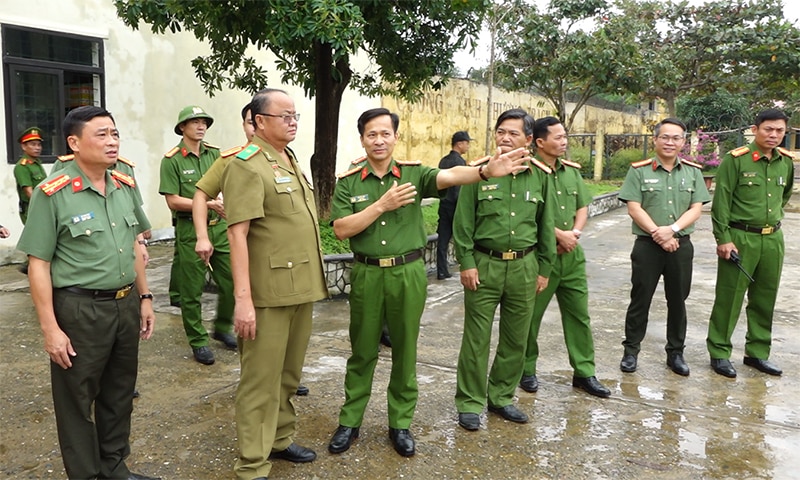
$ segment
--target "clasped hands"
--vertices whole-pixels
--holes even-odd
[[[650,231],[651,237],[654,241],[666,251],[670,253],[675,252],[679,247],[679,240],[675,237],[671,226],[667,225],[667,226],[656,227]]]

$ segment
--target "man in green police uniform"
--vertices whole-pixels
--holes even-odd
[[[213,338],[220,341],[229,349],[237,348],[236,338],[232,335],[233,296],[228,243],[226,235],[226,222],[216,210],[209,217],[209,234],[216,250],[207,263],[195,254],[196,235],[192,220],[192,199],[196,189],[195,185],[219,156],[219,150],[203,141],[207,129],[213,122],[213,118],[199,106],[187,106],[179,113],[174,132],[183,137],[178,145],[165,154],[161,162],[159,193],[164,195],[168,206],[174,213],[176,221],[176,235],[175,246],[178,265],[177,269],[183,324],[195,361],[205,365],[212,365],[216,359],[208,346],[210,337],[202,324],[201,309],[201,299],[206,269],[210,270],[213,278],[218,287],[218,299]]]
[[[454,243],[464,289],[465,319],[457,370],[456,403],[459,425],[468,430],[480,429],[480,414],[488,401],[488,410],[512,422],[525,423],[529,417],[513,405],[513,397],[522,369],[536,294],[546,289],[556,255],[556,245],[551,192],[547,177],[551,169],[538,160],[532,158],[530,169],[513,176],[466,186],[461,189],[454,220]],[[503,153],[519,148],[527,150],[532,141],[534,120],[525,110],[517,108],[502,112],[495,125],[495,144]],[[487,379],[492,324],[498,304],[500,305],[499,336],[495,357]]]
[[[67,477],[74,478],[150,479],[130,472],[124,461],[130,452],[130,433],[133,390],[137,375],[139,339],[151,338],[155,319],[142,256],[136,254],[136,235],[150,227],[127,179],[113,174],[108,168],[118,159],[119,135],[110,113],[100,107],[86,106],[71,110],[65,119],[63,129],[68,145],[76,157],[61,172],[51,175],[33,193],[30,214],[38,220],[26,225],[18,246],[30,259],[29,273],[31,294],[44,337],[45,349],[50,357],[52,389],[60,447]]]
[[[792,195],[796,154],[779,147],[786,133],[788,118],[781,110],[768,109],[759,113],[752,128],[754,139],[749,145],[732,150],[724,156],[715,179],[716,187],[712,210],[713,230],[717,245],[718,264],[715,298],[708,329],[707,346],[711,359],[711,366],[716,373],[731,378],[736,377],[736,371],[730,361],[732,348],[731,337],[737,323],[745,293],[749,296],[746,311],[747,331],[743,363],[771,375],[782,375],[782,370],[769,360],[774,309],[781,276],[784,253],[783,232],[780,228],[785,206]],[[733,252],[737,252],[741,260],[741,267],[754,278],[752,284],[730,259]]]
[[[533,133],[537,157],[553,171],[547,176],[555,199],[554,218],[557,247],[557,257],[546,288],[536,297],[528,339],[520,387],[527,392],[537,392],[539,384],[536,374],[536,365],[539,354],[537,338],[543,317],[552,297],[556,296],[561,314],[562,327],[570,363],[574,372],[572,385],[598,397],[610,397],[610,391],[599,382],[595,375],[594,347],[588,309],[588,288],[586,274],[586,259],[579,240],[588,217],[588,206],[592,199],[581,177],[579,164],[559,158],[566,152],[568,143],[566,129],[556,117],[545,117],[535,121]]]
[[[311,462],[317,457],[314,451],[294,443],[297,417],[292,398],[298,387],[312,325],[313,302],[327,297],[328,293],[324,275],[321,243],[312,186],[302,171],[288,144],[295,139],[299,117],[292,100],[283,90],[265,89],[256,94],[251,103],[256,133],[250,144],[230,161],[223,174],[222,185],[228,222],[235,293],[235,331],[242,338],[239,345],[241,374],[235,402],[235,411],[239,454],[234,469],[239,480],[265,479],[271,470],[270,458],[296,462]]]
[[[694,250],[690,237],[702,212],[702,205],[710,200],[699,165],[677,157],[685,143],[686,127],[679,119],[666,118],[655,126],[654,133],[655,158],[632,163],[620,191],[619,199],[627,204],[628,213],[632,220],[632,233],[637,236],[631,254],[632,265],[630,303],[626,313],[624,351],[620,366],[622,372],[634,372],[637,368],[641,343],[645,336],[652,298],[662,275],[667,303],[666,364],[677,374],[687,376],[690,371],[683,357],[687,324],[685,301],[690,292]]]
[[[46,176],[46,172],[39,159],[42,151],[42,142],[41,131],[36,127],[32,127],[25,130],[18,139],[24,154],[19,160],[14,168],[14,173],[19,201],[19,216],[24,226],[26,224],[30,199],[32,195],[33,188],[43,180]],[[28,265],[27,262],[18,268],[21,273],[27,274]]]
[[[422,256],[426,240],[421,211],[420,198],[438,196],[438,191],[453,186],[476,182],[482,178],[507,175],[527,169],[525,148],[497,155],[479,168],[458,166],[445,170],[424,166],[419,162],[403,162],[395,160],[392,155],[398,136],[399,117],[385,108],[375,108],[362,113],[357,124],[361,143],[366,152],[366,159],[341,176],[335,188],[331,216],[335,234],[340,239],[349,239],[355,261],[351,272],[350,327],[351,355],[347,362],[345,381],[345,402],[340,411],[339,424],[328,446],[330,453],[345,452],[357,437],[370,396],[375,365],[377,361],[382,324],[387,323],[392,341],[392,369],[388,389],[389,435],[395,450],[402,456],[415,455],[414,440],[409,430],[418,398],[416,374],[417,344],[421,316],[426,300],[427,277]]]

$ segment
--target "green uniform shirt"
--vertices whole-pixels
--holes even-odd
[[[24,187],[34,187],[44,180],[47,175],[39,159],[33,159],[23,155],[14,167],[14,173],[19,201],[20,214],[26,216],[30,200],[24,192]]]
[[[783,208],[788,202],[792,194],[794,175],[793,158],[774,149],[772,158],[768,159],[760,154],[755,143],[751,143],[746,150],[739,148],[725,154],[715,177],[716,188],[712,208],[713,232],[718,245],[731,242],[729,222],[737,222],[752,226],[775,226],[784,216]]]
[[[380,199],[392,186],[395,181],[400,185],[411,182],[417,189],[417,197],[414,202],[393,211],[385,212],[363,231],[349,239],[352,252],[368,257],[382,258],[399,256],[425,247],[427,240],[422,214],[421,199],[427,197],[439,197],[436,178],[440,169],[416,164],[399,163],[392,158],[388,171],[383,178],[379,178],[365,159],[355,167],[360,170],[339,179],[335,187],[331,211],[331,222],[363,210]]]
[[[163,195],[172,194],[182,197],[192,199],[196,189],[196,184],[211,167],[215,160],[221,156],[218,149],[210,146],[204,142],[200,142],[199,157],[189,150],[182,139],[175,148],[162,158],[160,172],[160,178],[159,193]],[[209,212],[210,219],[214,212]]]
[[[630,167],[619,193],[619,199],[624,202],[633,201],[641,204],[644,210],[658,226],[671,225],[695,203],[709,203],[710,197],[700,169],[682,161],[678,157],[672,171],[667,171],[656,157],[648,161],[636,162]],[[650,232],[645,232],[634,220],[632,224],[632,234],[650,236]],[[678,232],[680,236],[690,235],[696,226],[692,224]]]
[[[475,244],[496,251],[520,251],[536,245],[540,276],[549,277],[556,257],[556,243],[554,225],[554,215],[555,203],[546,172],[533,164],[529,164],[530,168],[520,173],[462,186],[454,219],[454,239],[456,255],[462,271],[476,267],[472,249]]]
[[[286,149],[291,159],[291,168],[287,168],[274,148],[256,136],[248,147],[237,154],[229,163],[223,174],[222,189],[225,193],[225,206],[228,225],[250,220],[247,238],[252,301],[257,308],[297,305],[326,298],[328,294],[324,275],[321,243],[312,186],[303,173],[292,150]]]
[[[557,159],[552,173],[548,175],[555,200],[554,219],[555,228],[562,230],[569,231],[573,230],[576,211],[591,204],[592,199],[580,173],[579,165],[571,163],[567,164]]]
[[[114,179],[109,171],[106,172],[105,197],[88,180],[75,162],[69,162],[62,171],[49,176],[41,186],[52,185],[52,180],[67,174],[66,185],[49,196],[39,187],[34,190],[30,209],[31,217],[38,219],[26,225],[17,248],[30,255],[51,263],[51,276],[54,289],[73,286],[91,289],[112,290],[134,282],[135,236],[145,230],[136,218],[146,218],[134,196],[132,188]]]
[[[212,165],[203,175],[201,179],[197,182],[196,187],[213,199],[217,197],[221,191],[223,172],[234,155],[243,149],[243,147],[238,147],[222,153],[220,158],[215,161]]]

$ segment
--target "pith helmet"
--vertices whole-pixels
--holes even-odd
[[[19,144],[25,143],[29,141],[38,140],[42,140],[41,134],[41,130],[37,127],[30,127],[21,133],[18,139]]]
[[[197,118],[205,118],[207,121],[207,126],[210,127],[213,123],[214,119],[202,109],[202,107],[190,105],[183,108],[178,115],[178,120],[174,128],[175,133],[178,135],[183,135],[179,127],[185,121]]]

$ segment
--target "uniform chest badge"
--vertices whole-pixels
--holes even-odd
[[[754,178],[757,176],[757,172],[742,172],[743,179],[744,178]]]
[[[275,182],[278,184],[290,183],[291,181],[291,177],[285,176],[278,176],[280,177],[275,177]]]
[[[481,185],[481,191],[494,191],[499,189],[499,184],[489,184],[485,185]]]
[[[191,175],[195,174],[196,170],[194,169],[191,169],[187,170],[183,170],[182,173],[184,175]]]
[[[89,212],[79,215],[73,216],[71,220],[73,224],[75,224],[92,219],[96,216],[93,212]]]
[[[655,178],[657,179],[644,179],[644,183],[649,184],[654,184],[659,183],[659,179]]]
[[[362,194],[364,195],[360,195],[354,196],[350,198],[350,202],[353,204],[368,201],[369,199],[369,195],[367,194]]]

